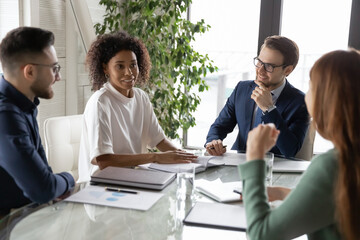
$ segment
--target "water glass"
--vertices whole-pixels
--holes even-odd
[[[191,201],[194,197],[195,189],[194,182],[195,184],[195,167],[191,164],[184,164],[184,166],[178,168],[177,179],[177,199],[184,200],[190,199]]]
[[[274,154],[270,152],[267,152],[264,159],[266,163],[266,176],[265,181],[267,186],[271,186],[272,184],[272,173],[274,158]]]

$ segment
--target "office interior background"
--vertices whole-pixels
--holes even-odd
[[[360,0],[201,0],[193,0],[187,16],[193,22],[203,19],[211,26],[211,30],[202,35],[198,35],[192,46],[199,52],[208,55],[219,69],[216,73],[207,75],[205,80],[210,87],[209,91],[198,93],[202,100],[195,115],[197,125],[186,132],[185,147],[201,148],[205,142],[206,136],[210,126],[216,118],[238,81],[247,80],[253,80],[255,76],[255,68],[252,60],[257,54],[260,46],[266,36],[277,34],[283,35],[293,40],[298,44],[300,51],[300,58],[299,63],[295,70],[288,78],[290,83],[304,92],[308,91],[309,71],[314,62],[323,54],[329,51],[351,47],[360,49]],[[41,100],[38,118],[41,135],[44,120],[50,117],[78,114],[82,114],[87,101],[92,93],[87,71],[84,64],[86,53],[91,43],[96,37],[93,25],[99,22],[102,23],[105,12],[105,7],[99,5],[99,0],[0,0],[0,40],[10,30],[19,26],[34,26],[51,30],[55,35],[55,46],[61,69],[61,80],[53,86],[55,94],[54,98],[50,100]],[[324,152],[332,147],[331,143],[322,138],[317,134],[315,139],[314,153]],[[237,128],[225,140],[225,144],[231,146],[236,136]]]

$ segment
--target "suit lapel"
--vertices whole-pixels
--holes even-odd
[[[251,98],[252,91],[255,89],[256,85],[253,81],[249,86],[249,88],[247,92],[245,107],[245,120],[246,124],[245,129],[247,129],[247,131],[250,131],[254,112],[255,105],[255,101],[252,99]]]
[[[286,108],[290,103],[289,99],[293,99],[292,98],[289,94],[292,87],[292,85],[286,80],[285,79],[286,83],[285,86],[283,90],[277,100],[276,107],[279,113],[281,114]]]

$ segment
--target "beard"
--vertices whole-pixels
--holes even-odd
[[[268,87],[272,84],[269,84],[269,82],[267,82],[261,79],[260,80],[256,74],[256,80],[264,84],[266,86],[264,87]]]
[[[34,93],[36,97],[47,99],[51,99],[54,95],[54,93],[51,87],[51,85],[45,85],[48,83],[41,80],[42,79],[37,79],[32,85],[31,87],[30,87],[33,93]]]

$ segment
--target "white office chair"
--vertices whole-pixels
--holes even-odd
[[[45,150],[49,165],[50,165],[54,173],[65,172],[71,172],[76,180],[78,179],[78,162],[79,148],[82,130],[82,115],[72,115],[70,116],[54,117],[46,119],[44,123],[44,130]]]
[[[314,127],[311,121],[302,146],[298,153],[295,156],[295,158],[306,160],[311,160],[313,156],[313,151],[315,135],[316,132]]]

